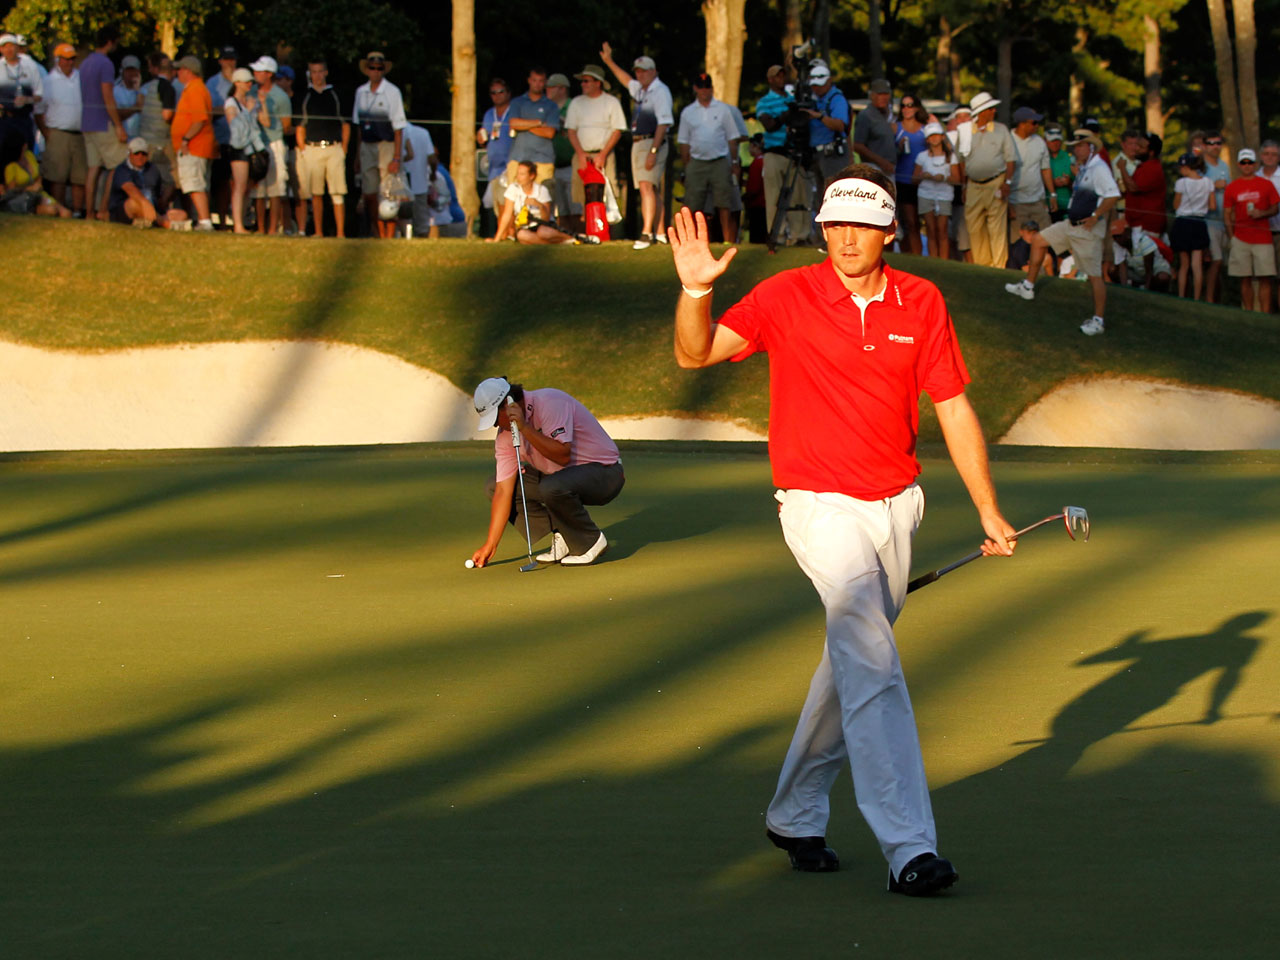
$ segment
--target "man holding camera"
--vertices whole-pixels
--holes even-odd
[[[794,104],[794,98],[787,90],[787,69],[779,63],[768,68],[766,75],[769,91],[757,102],[755,114],[764,129],[763,139],[764,155],[762,176],[765,199],[766,222],[771,232],[778,210],[778,203],[791,154],[788,149],[788,117]],[[786,213],[786,234],[792,244],[808,235],[808,217],[806,212],[794,210],[794,197],[806,197],[811,189],[810,178],[801,167],[798,172],[793,190],[792,210]],[[785,235],[780,231],[779,239]]]

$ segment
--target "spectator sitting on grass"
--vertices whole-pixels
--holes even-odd
[[[466,234],[466,216],[456,198],[456,191],[449,173],[444,165],[437,162],[431,168],[430,188],[428,192],[429,214],[429,226],[427,236],[431,238],[449,237],[454,238],[464,238]]]
[[[3,194],[0,194],[0,208],[8,212],[22,214],[34,213],[38,215],[70,218],[72,214],[70,210],[53,199],[43,188],[37,158],[29,146],[20,128],[12,126],[5,131],[0,156],[0,165],[3,169],[4,181]]]
[[[150,146],[144,137],[134,137],[128,144],[129,156],[113,171],[108,202],[108,208],[111,222],[129,224],[138,227],[158,226],[168,228],[172,217],[174,222],[187,219],[180,210],[167,215],[158,212],[162,187],[162,179],[158,167],[150,162]]]
[[[1153,236],[1142,229],[1134,226],[1126,215],[1114,220],[1112,227],[1113,242],[1120,254],[1116,256],[1117,282],[1125,286],[1144,287],[1149,290],[1167,291],[1171,285],[1173,269]]]
[[[507,188],[496,235],[487,242],[501,241],[509,236],[524,244],[555,244],[575,241],[575,237],[556,229],[552,216],[550,192],[545,184],[537,182],[537,164],[533,161],[518,161],[515,170],[515,181]],[[597,238],[579,237],[582,242],[599,242]]]

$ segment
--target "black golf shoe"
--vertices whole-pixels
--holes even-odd
[[[918,897],[934,895],[949,887],[957,881],[958,875],[951,862],[932,853],[926,853],[912,859],[903,869],[897,879],[891,868],[889,871],[887,891]]]
[[[826,844],[825,837],[810,837],[794,838],[782,836],[769,829],[767,833],[768,839],[777,847],[787,852],[793,869],[806,872],[833,872],[839,870],[839,860],[835,851]]]

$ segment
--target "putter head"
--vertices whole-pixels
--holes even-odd
[[[1090,522],[1086,509],[1078,506],[1064,506],[1062,514],[1068,535],[1074,542],[1076,538],[1076,532],[1079,531],[1083,540],[1088,542],[1090,534]]]
[[[520,572],[530,572],[539,568],[539,564],[532,559],[529,563],[522,565],[519,569]]]

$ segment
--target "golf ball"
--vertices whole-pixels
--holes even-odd
[[[475,564],[472,559],[467,559],[465,562],[465,567],[469,569],[474,568]]]

